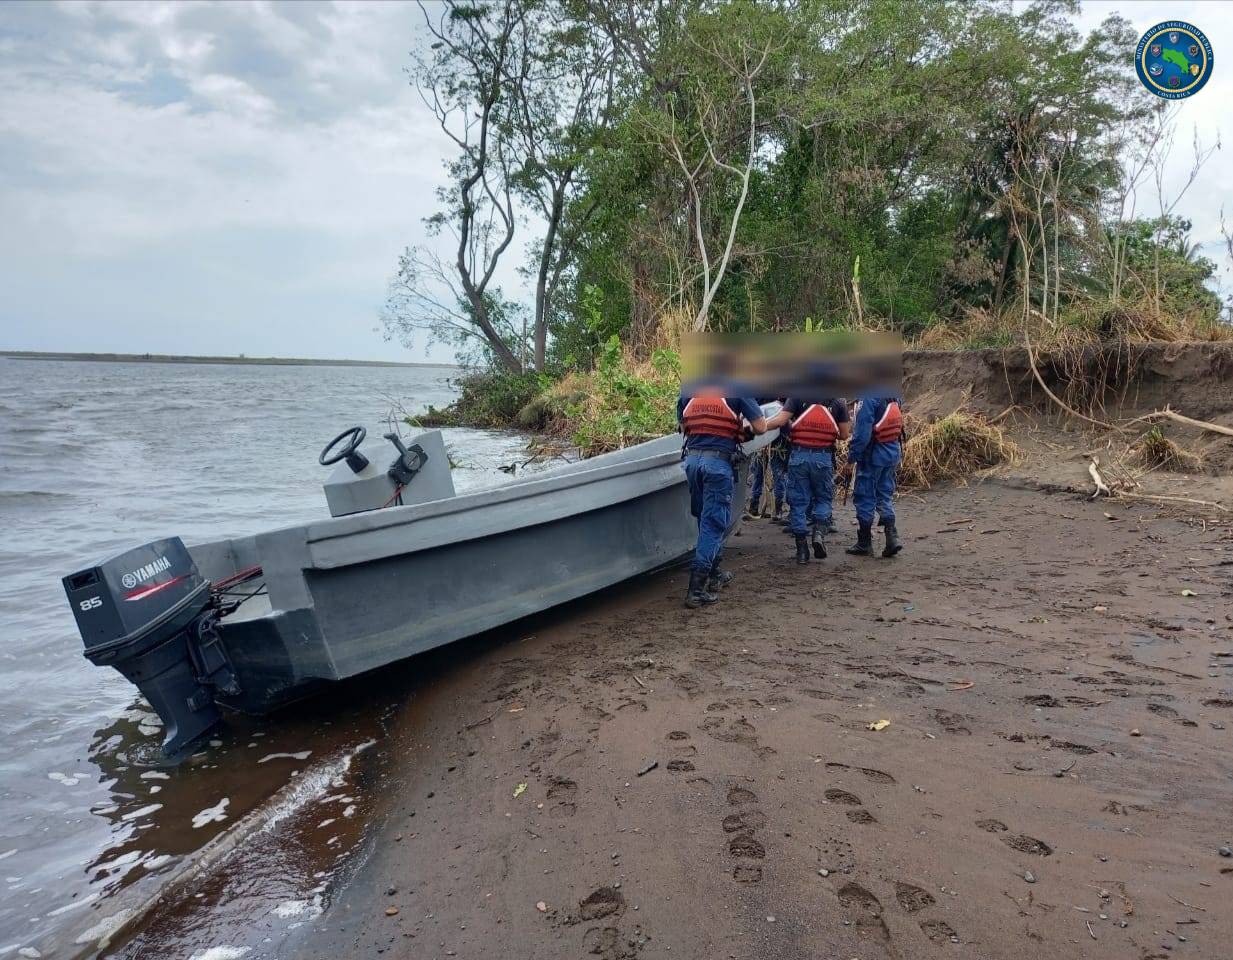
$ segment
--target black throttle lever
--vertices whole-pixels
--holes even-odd
[[[421,445],[417,443],[407,448],[397,434],[392,432],[384,434],[384,438],[388,440],[395,446],[399,453],[398,458],[392,463],[387,471],[387,475],[398,487],[405,487],[425,465],[429,459],[428,455],[424,450]]]

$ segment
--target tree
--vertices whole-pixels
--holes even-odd
[[[512,373],[524,369],[516,343],[493,322],[490,287],[499,262],[514,239],[516,227],[514,191],[515,161],[507,135],[514,119],[507,86],[520,83],[527,66],[520,58],[519,33],[525,22],[525,5],[515,0],[480,5],[451,0],[442,5],[420,5],[431,41],[415,55],[411,76],[421,96],[458,152],[447,165],[450,183],[437,192],[444,210],[427,220],[431,235],[449,234],[456,243],[450,273],[459,280],[455,287],[435,253],[411,247],[402,256],[383,319],[387,332],[407,340],[416,329],[426,328],[438,336],[482,336],[497,363]]]
[[[586,189],[584,162],[598,142],[612,115],[615,88],[614,63],[611,47],[602,33],[568,23],[557,5],[529,4],[524,24],[518,32],[520,54],[517,71],[507,77],[508,95],[512,100],[511,139],[521,167],[512,182],[542,222],[542,234],[532,245],[535,298],[533,319],[534,369],[543,370],[555,293],[596,205],[577,202]]]

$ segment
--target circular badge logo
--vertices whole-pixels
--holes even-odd
[[[131,573],[125,573],[122,578],[122,585],[127,589],[131,589],[136,586],[137,582],[136,577]]]
[[[1136,52],[1136,71],[1142,84],[1155,95],[1167,99],[1181,99],[1197,93],[1208,81],[1213,67],[1213,55],[1211,43],[1201,31],[1191,24],[1180,21],[1165,21],[1151,28],[1140,39]]]

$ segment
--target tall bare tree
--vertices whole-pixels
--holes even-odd
[[[455,338],[479,337],[497,363],[513,373],[523,371],[522,351],[509,330],[500,330],[492,306],[499,298],[491,285],[499,263],[515,238],[517,215],[513,180],[517,167],[506,132],[514,120],[508,86],[523,81],[519,34],[525,22],[525,4],[516,0],[501,0],[481,5],[449,0],[444,3],[420,4],[430,41],[415,54],[410,78],[457,152],[447,165],[450,183],[437,192],[443,209],[427,221],[431,234],[447,234],[455,241],[452,268],[458,286],[450,282],[433,252],[411,247],[402,256],[383,318],[387,330],[407,340],[414,331],[427,328],[434,335]],[[457,310],[448,302],[451,293],[460,300]]]

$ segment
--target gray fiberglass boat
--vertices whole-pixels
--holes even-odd
[[[681,439],[669,436],[474,493],[455,495],[442,434],[425,432],[406,446],[390,433],[397,454],[386,469],[376,466],[377,451],[361,449],[365,430],[355,427],[336,438],[321,454],[321,464],[335,468],[324,485],[330,518],[246,537],[186,546],[176,537],[142,545],[64,578],[64,586],[91,662],[114,667],[136,685],[165,723],[164,751],[175,755],[221,720],[220,708],[263,714],[322,687],[603,589],[631,577],[679,562],[691,553],[697,535],[680,460]],[[767,434],[744,445],[749,453],[770,441]]]

